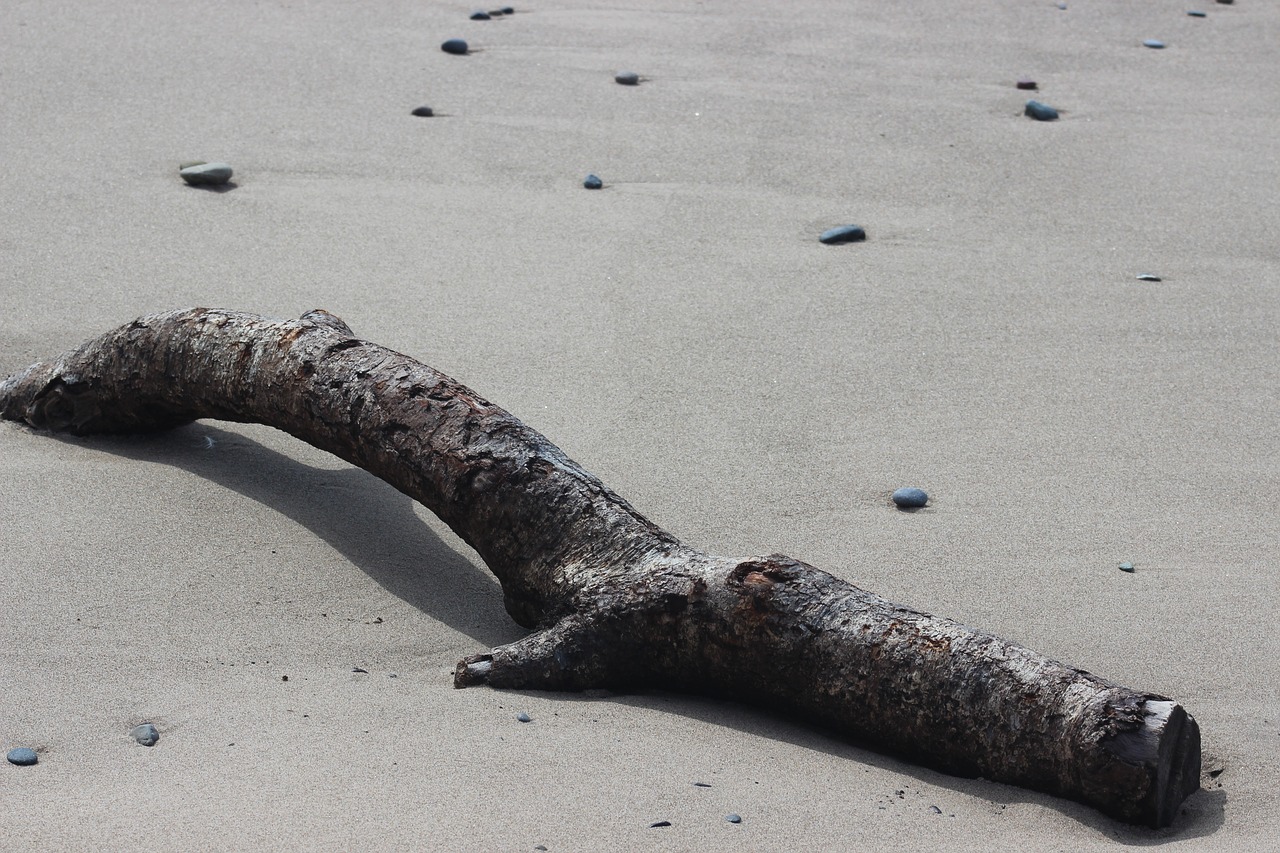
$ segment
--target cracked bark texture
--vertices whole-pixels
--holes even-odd
[[[406,356],[357,338],[340,319],[319,309],[285,322],[239,312],[204,308],[143,317],[50,361],[38,363],[0,382],[0,416],[40,429],[81,435],[166,429],[201,418],[268,424],[364,468],[431,509],[480,555],[502,585],[507,610],[531,635],[459,662],[454,685],[567,690],[652,687],[719,695],[790,712],[949,773],[983,777],[1083,801],[1120,820],[1159,827],[1171,824],[1183,799],[1199,788],[1200,742],[1197,722],[1168,697],[1123,687],[950,620],[898,606],[818,569],[781,555],[733,558],[704,554],[657,527],[537,432],[453,379]]]

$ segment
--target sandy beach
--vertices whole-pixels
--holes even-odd
[[[9,0],[0,19],[0,378],[145,314],[202,305],[291,318],[321,306],[359,334],[438,368],[524,419],[663,528],[713,554],[791,554],[889,599],[996,633],[1119,683],[1176,698],[1202,726],[1206,777],[1173,826],[1159,831],[1119,823],[1082,804],[979,779],[958,779],[749,706],[675,694],[571,694],[452,688],[458,659],[522,637],[484,563],[436,517],[367,473],[271,428],[204,421],[154,436],[68,439],[0,422],[0,749],[35,748],[37,766],[0,765],[2,850],[915,851],[1271,850],[1280,844],[1280,345],[1279,11],[1272,3],[1004,0],[995,3],[542,1],[484,22],[466,4],[309,0],[192,5],[132,0]],[[177,166],[192,159],[231,163],[234,183],[217,191],[184,186]],[[926,510],[901,513],[886,498],[902,485],[929,491]],[[817,235],[844,223],[864,226],[865,242],[823,246]],[[1028,97],[1059,109],[1057,122],[1024,116]],[[151,749],[129,737],[145,721],[161,732]],[[447,38],[467,39],[468,55],[440,51]],[[614,83],[621,69],[642,75],[638,87]]]

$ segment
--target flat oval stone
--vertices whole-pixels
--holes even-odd
[[[1143,41],[1143,46],[1154,49],[1162,49],[1166,46],[1164,42],[1154,39],[1147,39]]]
[[[21,766],[28,766],[36,764],[38,761],[37,753],[32,749],[24,747],[19,747],[10,750],[7,754],[7,759],[10,763]]]
[[[1021,78],[1016,83],[1016,88],[1020,90],[1038,90],[1038,85],[1035,81],[1028,78]]]
[[[135,727],[131,732],[132,737],[140,744],[147,747],[154,746],[160,738],[160,734],[154,725],[150,723],[146,723]]]
[[[516,716],[517,720],[523,723],[527,723],[532,721],[531,717],[528,713],[521,711]]]
[[[432,117],[434,114],[432,107],[423,105],[416,108],[412,111],[412,115],[420,117]]]
[[[638,73],[630,71],[619,71],[615,76],[615,82],[622,85],[635,86],[641,81]]]
[[[1035,100],[1029,100],[1026,104],[1024,110],[1024,114],[1038,121],[1050,121],[1057,120],[1060,116],[1058,110],[1050,106]]]
[[[866,239],[866,232],[861,226],[853,225],[845,225],[829,229],[821,234],[819,238],[820,242],[826,244],[837,244],[862,241]]]
[[[588,174],[584,180],[583,184],[584,188],[594,190],[603,188],[603,183],[601,179],[594,174]]]
[[[1153,274],[1144,274],[1136,275],[1137,280],[1151,282],[1161,282],[1162,278]]]
[[[180,170],[179,174],[186,183],[193,186],[210,185],[219,185],[227,183],[233,175],[233,169],[228,163],[214,162],[189,166]]]
[[[895,505],[905,508],[915,508],[924,507],[928,501],[928,495],[924,490],[913,487],[905,487],[896,490],[891,494],[891,499]]]
[[[1189,16],[1200,18],[1204,18],[1208,15],[1203,11],[1195,10],[1191,10],[1186,13]]]
[[[731,813],[725,817],[726,821],[735,824],[743,822],[741,816],[735,813]]]
[[[1136,571],[1135,567],[1132,563],[1128,562],[1124,562],[1119,565],[1119,569],[1124,572],[1129,573],[1135,573]]]
[[[455,55],[463,55],[467,54],[469,49],[466,40],[455,38],[449,39],[442,43],[441,48],[444,52]]]
[[[470,20],[482,21],[491,19],[490,13],[480,10],[476,10],[471,13]]]
[[[514,14],[515,10],[512,6],[508,6],[506,7],[502,7],[500,11],[505,15],[510,15]]]

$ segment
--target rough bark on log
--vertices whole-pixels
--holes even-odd
[[[463,659],[456,668],[455,685],[574,690],[649,686],[719,695],[787,710],[947,772],[988,778],[1083,801],[1120,820],[1160,827],[1172,822],[1184,798],[1199,788],[1199,727],[1180,705],[1161,695],[1131,690],[952,621],[897,606],[818,569],[780,555],[733,559],[701,553],[661,530],[533,429],[456,381],[404,355],[358,339],[341,320],[321,310],[287,322],[226,310],[195,309],[143,317],[52,361],[38,363],[0,382],[0,416],[41,429],[78,434],[158,430],[205,418],[269,424],[366,469],[427,506],[478,552],[502,585],[507,611],[532,633],[523,640]]]

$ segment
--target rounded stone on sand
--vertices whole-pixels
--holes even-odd
[[[631,71],[620,71],[615,74],[615,82],[621,85],[632,86],[638,85],[640,81],[640,77],[638,73]]]
[[[1016,83],[1016,88],[1020,90],[1038,90],[1038,85],[1036,81],[1028,78],[1019,78]]]
[[[597,190],[603,188],[603,182],[596,174],[588,174],[584,180],[583,183],[584,188],[591,190]]]
[[[213,186],[225,184],[230,180],[233,174],[233,169],[229,164],[218,162],[201,162],[180,168],[179,176],[188,184],[194,186]]]
[[[742,822],[741,816],[735,813],[729,813],[725,818],[728,823],[738,824]]]
[[[6,757],[9,762],[15,765],[22,766],[29,766],[38,763],[38,756],[34,749],[23,747],[20,747],[9,750]]]
[[[424,105],[416,108],[412,111],[412,115],[419,117],[432,117],[434,114],[433,108],[429,106]]]
[[[1130,562],[1124,562],[1120,563],[1118,568],[1122,571],[1128,573],[1135,573],[1136,569],[1134,565]]]
[[[516,714],[516,719],[520,722],[525,723],[532,722],[532,717],[526,712],[522,711]]]
[[[160,738],[160,734],[154,724],[146,723],[136,727],[131,731],[131,735],[139,744],[149,747],[154,746]]]
[[[466,55],[469,51],[469,46],[465,40],[458,38],[453,38],[445,41],[441,44],[441,50],[452,55]]]
[[[1137,280],[1148,282],[1161,282],[1162,278],[1156,275],[1148,273],[1144,273],[1136,276]]]
[[[1059,113],[1057,109],[1041,102],[1034,100],[1028,100],[1024,109],[1024,115],[1028,116],[1038,121],[1052,121],[1059,119]]]
[[[471,13],[470,20],[480,21],[491,20],[491,14],[482,10],[476,10]]]
[[[1148,48],[1155,49],[1164,49],[1166,45],[1163,41],[1152,39],[1147,39],[1143,41],[1143,45]]]
[[[917,508],[924,507],[928,501],[928,495],[924,490],[914,487],[905,487],[898,489],[892,493],[891,498],[894,504],[901,508]]]
[[[863,241],[867,238],[865,231],[861,226],[853,225],[845,225],[832,228],[820,234],[819,241],[824,244],[838,244]]]
[[[1186,14],[1192,17],[1203,18],[1207,17],[1207,13],[1203,11],[1195,10],[1189,10]]]

